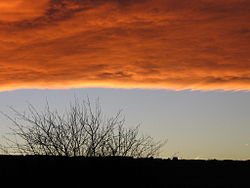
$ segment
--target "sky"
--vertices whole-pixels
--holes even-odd
[[[178,152],[179,156],[185,158],[222,158],[243,159],[250,158],[250,140],[249,107],[250,73],[250,0],[113,0],[0,0],[0,110],[7,110],[5,106],[12,105],[24,110],[28,99],[37,104],[38,108],[42,108],[46,97],[59,107],[66,106],[75,93],[80,96],[88,94],[100,98],[108,112],[124,107],[126,116],[132,123],[142,122],[142,129],[160,139],[166,138],[170,141],[165,146],[165,155],[172,155]],[[4,118],[0,116],[0,129],[4,134],[8,123]]]

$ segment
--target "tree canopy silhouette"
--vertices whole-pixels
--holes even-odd
[[[119,156],[142,157],[154,157],[159,155],[160,150],[165,143],[161,141],[156,142],[153,138],[139,133],[139,126],[128,128],[124,126],[125,119],[120,110],[113,117],[106,117],[103,113],[99,100],[96,100],[93,105],[87,97],[87,100],[79,101],[77,98],[64,113],[59,113],[58,110],[51,110],[47,101],[44,111],[40,112],[32,105],[28,103],[28,111],[22,113],[11,107],[9,108],[15,113],[14,117],[5,114],[12,122],[15,126],[11,130],[16,139],[8,139],[9,146],[8,148],[13,152],[21,154],[36,155],[71,156]]]

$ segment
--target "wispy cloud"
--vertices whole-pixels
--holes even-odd
[[[72,0],[3,0],[0,4],[0,90],[27,88],[60,88],[83,87],[152,88],[181,89],[190,89],[211,90],[215,89],[236,90],[250,90],[250,2],[246,0],[146,0],[128,1],[112,0],[89,0],[84,1]]]

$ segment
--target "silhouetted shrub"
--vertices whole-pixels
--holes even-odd
[[[105,118],[98,100],[96,102],[93,106],[88,98],[80,102],[76,98],[74,103],[67,109],[65,113],[60,113],[56,110],[51,110],[47,101],[45,109],[43,112],[38,112],[34,106],[30,104],[28,106],[28,112],[21,113],[12,107],[11,109],[15,114],[13,118],[7,115],[8,119],[12,121],[14,125],[12,132],[17,139],[15,140],[9,138],[9,143],[11,143],[10,152],[14,152],[29,155],[47,155],[70,156],[120,156],[143,157],[153,157],[158,155],[160,150],[164,143],[162,142],[155,142],[152,137],[148,136],[139,135],[139,126],[132,128],[125,128],[124,126],[125,120],[120,111],[119,111],[112,117]]]

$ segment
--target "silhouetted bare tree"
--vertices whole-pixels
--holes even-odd
[[[74,103],[67,109],[65,113],[60,113],[56,110],[51,110],[47,101],[45,109],[43,112],[38,112],[34,106],[30,104],[28,106],[28,113],[21,113],[12,107],[11,109],[15,114],[14,118],[6,115],[13,123],[15,125],[12,132],[17,139],[8,139],[12,144],[12,149],[17,152],[22,154],[47,155],[72,156],[120,156],[143,157],[153,157],[157,156],[164,142],[155,142],[152,137],[148,136],[139,135],[139,126],[132,128],[124,128],[125,119],[119,110],[113,117],[106,118],[103,113],[98,99],[93,106],[88,97],[87,99],[80,102],[76,99]]]

